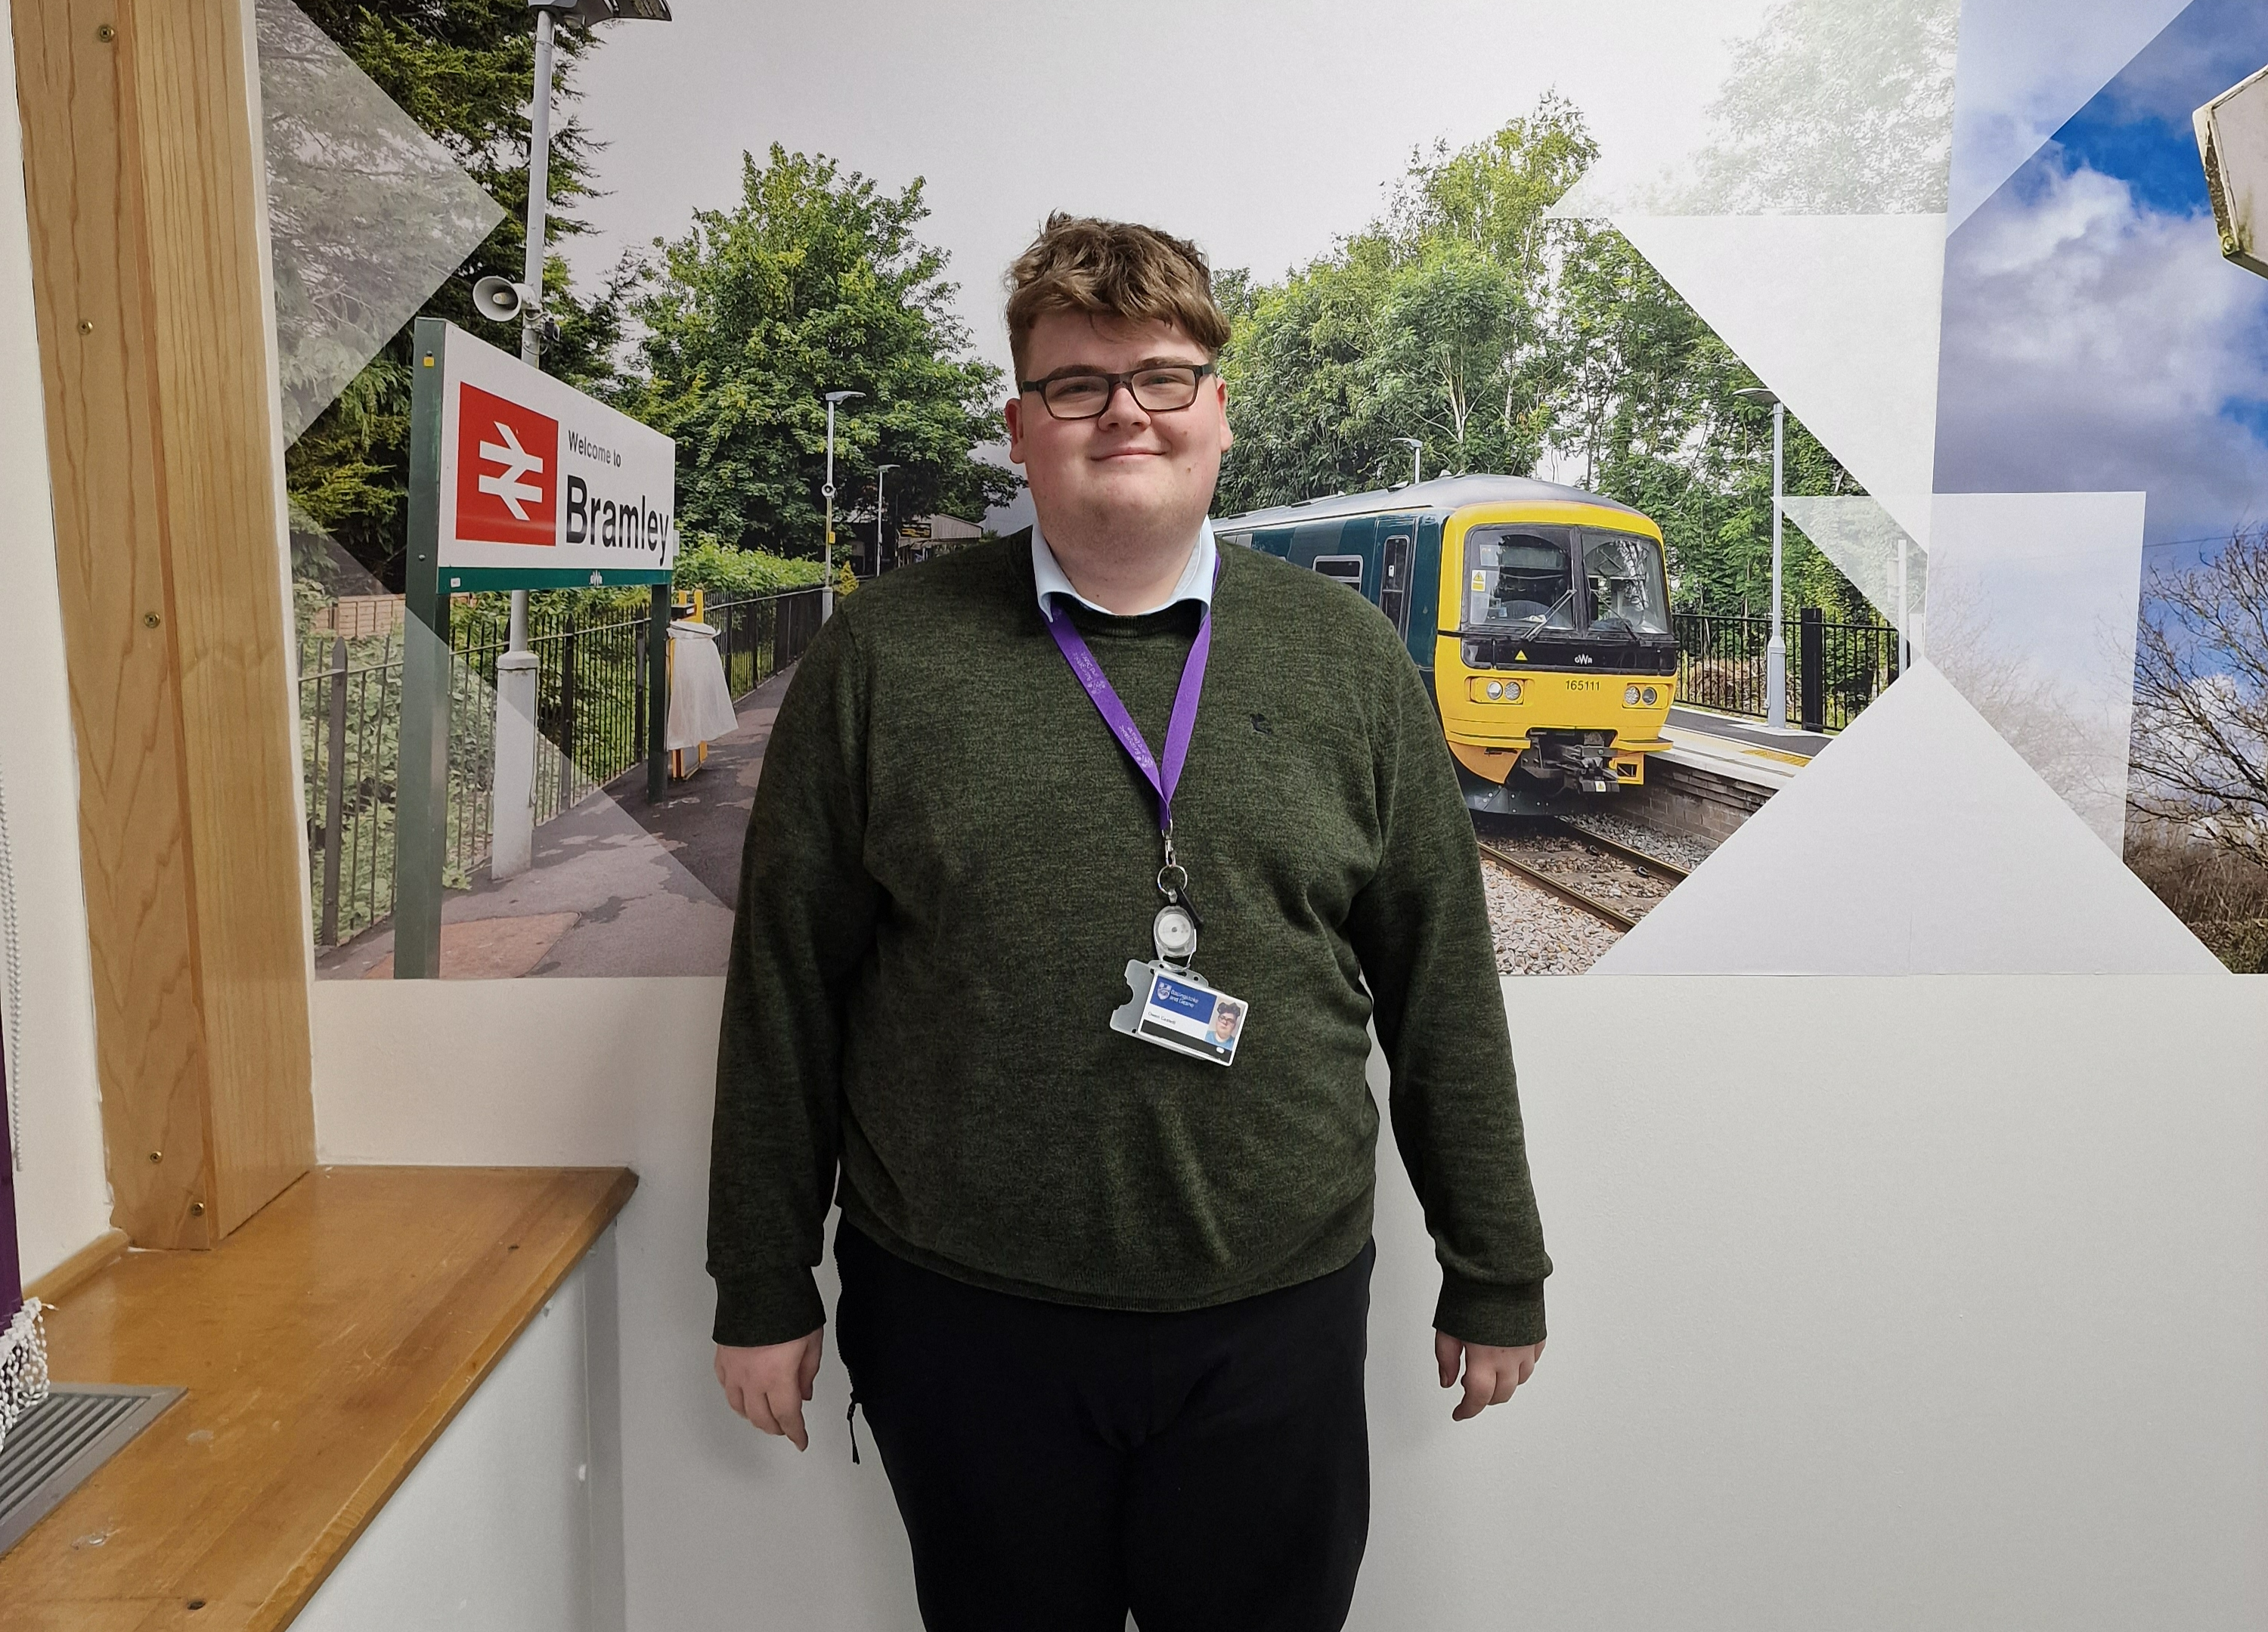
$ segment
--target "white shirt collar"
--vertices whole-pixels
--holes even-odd
[[[1156,606],[1142,609],[1144,613],[1160,611],[1184,600],[1194,599],[1209,607],[1212,593],[1218,554],[1209,519],[1201,522],[1188,564],[1170,593]],[[1044,618],[1049,615],[1049,599],[1057,594],[1067,595],[1090,609],[1108,615],[1116,615],[1079,593],[1070,582],[1035,520],[1032,528],[1031,555],[1039,607]]]

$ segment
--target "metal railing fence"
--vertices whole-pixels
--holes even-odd
[[[302,637],[299,691],[313,919],[318,947],[336,947],[388,916],[393,909],[403,631],[395,628],[357,638],[311,630]],[[646,760],[648,618],[541,607],[531,610],[529,645],[538,657],[536,822],[546,822]],[[503,594],[461,598],[452,609],[445,886],[464,889],[490,852],[492,817],[497,659],[508,649],[508,613]],[[733,696],[740,698],[799,656],[818,628],[819,591],[814,587],[709,604]]]
[[[1843,729],[1896,678],[1898,672],[1896,630],[1889,624],[1828,621],[1819,608],[1804,608],[1786,621],[1789,723],[1814,731]],[[1676,697],[1692,706],[1761,719],[1767,717],[1767,648],[1772,628],[1769,616],[1698,611],[1674,612],[1673,627],[1681,648]]]

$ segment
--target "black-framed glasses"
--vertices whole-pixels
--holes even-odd
[[[1122,385],[1126,386],[1141,409],[1153,414],[1187,408],[1196,399],[1201,379],[1218,371],[1216,364],[1156,364],[1125,373],[1077,372],[1059,375],[1042,380],[1018,382],[1020,393],[1039,392],[1051,415],[1060,420],[1079,420],[1101,416]]]

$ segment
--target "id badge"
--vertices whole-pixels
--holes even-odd
[[[1155,961],[1130,960],[1124,971],[1131,998],[1111,1016],[1111,1028],[1182,1054],[1227,1066],[1233,1062],[1249,1004],[1212,988],[1199,975]]]

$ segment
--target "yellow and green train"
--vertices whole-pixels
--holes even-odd
[[[1563,808],[1570,797],[1602,795],[1644,783],[1647,756],[1672,746],[1663,737],[1678,670],[1659,526],[1635,509],[1580,489],[1520,477],[1468,475],[1314,500],[1215,520],[1217,540],[1264,551],[1336,579],[1373,603],[1396,628],[1429,683],[1469,807],[1507,814]]]

